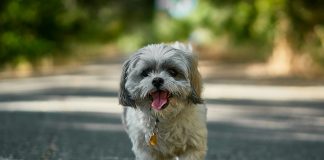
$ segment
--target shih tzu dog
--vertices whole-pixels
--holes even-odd
[[[123,121],[133,146],[132,148],[137,160],[170,160],[174,159],[185,160],[204,160],[207,148],[206,108],[201,97],[202,84],[200,75],[197,68],[197,58],[193,53],[191,47],[177,42],[171,45],[163,44],[153,44],[140,49],[124,63],[122,73],[120,87],[119,100],[120,104],[124,106]]]

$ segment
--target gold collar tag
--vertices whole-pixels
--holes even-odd
[[[156,146],[158,142],[158,136],[157,138],[158,129],[157,125],[159,121],[159,120],[157,117],[154,124],[154,126],[151,136],[149,138],[148,145],[151,147]]]
[[[149,145],[152,147],[156,145],[157,145],[157,137],[156,133],[153,133],[150,137],[149,141]]]

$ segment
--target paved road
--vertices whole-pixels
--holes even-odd
[[[19,79],[8,79],[0,81],[0,160],[127,160],[134,159],[130,142],[122,127],[120,117],[121,107],[117,105],[117,95],[120,64],[98,64],[85,66],[73,72],[58,75]],[[312,85],[308,83],[304,85],[271,85],[254,81],[238,78],[234,80],[209,77],[205,75],[205,86],[204,95],[208,108],[208,128],[209,132],[208,143],[209,149],[207,159],[212,160],[324,160],[324,86],[320,84]]]

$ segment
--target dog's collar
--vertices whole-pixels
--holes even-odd
[[[158,140],[158,135],[157,137],[158,131],[158,126],[159,120],[157,117],[154,122],[154,126],[152,132],[150,134],[148,141],[148,145],[151,147],[155,146],[156,144],[157,146]]]

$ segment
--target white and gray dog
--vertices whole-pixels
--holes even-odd
[[[191,47],[177,42],[171,45],[163,44],[153,44],[140,49],[124,63],[121,79],[120,87],[119,100],[120,104],[124,106],[123,122],[125,126],[133,145],[132,149],[135,155],[137,160],[170,160],[174,159],[185,160],[203,160],[206,154],[207,148],[206,108],[201,98],[202,83],[200,75],[197,68],[197,58],[193,53]]]

